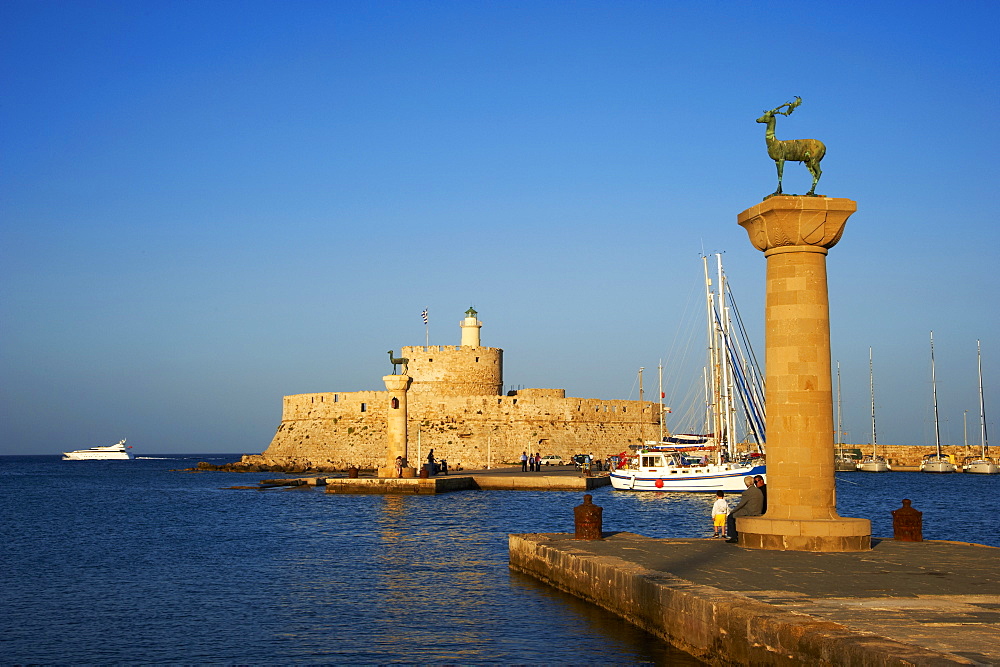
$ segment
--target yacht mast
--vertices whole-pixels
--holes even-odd
[[[722,266],[721,253],[716,254],[717,263],[718,283],[717,287],[718,301],[719,357],[722,381],[723,399],[722,405],[726,436],[727,449],[731,459],[735,454],[736,443],[735,412],[735,404],[732,363],[734,363],[730,353],[730,339],[729,310],[726,303],[725,290],[725,278]]]
[[[980,413],[982,451],[982,455],[985,459],[988,453],[988,446],[984,399],[981,360],[981,348],[980,341],[977,339],[977,358],[979,385]]]
[[[877,450],[877,437],[875,411],[875,402],[873,376],[872,349],[870,346],[869,351],[870,381],[871,407],[872,425],[872,431],[873,459],[875,458]]]
[[[662,444],[664,439],[664,418],[663,399],[664,395],[663,388],[662,373],[663,367],[661,358],[658,367],[659,393],[659,438],[658,442]]]
[[[841,392],[841,381],[840,364],[838,360],[837,365],[837,419],[835,440],[838,450],[838,457],[843,458],[843,446],[841,438],[842,430],[842,415]]]
[[[941,450],[939,429],[938,408],[936,386],[935,364],[934,357],[933,330],[930,334],[931,362],[932,384],[933,405],[934,413],[935,443],[936,443],[936,455],[939,460],[941,457]]]
[[[640,416],[642,417],[644,410],[643,402],[644,398],[643,381],[643,375],[644,367],[640,367],[638,371],[639,392],[640,412]],[[644,420],[640,424],[640,435],[642,446],[645,447]]]
[[[709,367],[707,375],[707,383],[708,397],[706,409],[716,448],[716,453],[721,463],[722,439],[719,405],[720,400],[718,347],[716,337],[714,295],[712,289],[712,280],[709,273],[707,256],[702,256],[706,295],[706,314]]]

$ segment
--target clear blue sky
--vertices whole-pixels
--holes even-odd
[[[1000,318],[998,314],[997,118],[1000,4],[993,2],[388,2],[66,2],[6,0],[0,14],[0,454],[44,454],[128,438],[139,453],[261,452],[274,434],[284,394],[382,389],[388,350],[425,342],[420,310],[430,309],[430,344],[458,344],[461,313],[473,303],[484,322],[482,344],[504,348],[507,385],[566,388],[569,396],[636,399],[635,374],[641,365],[655,397],[655,366],[663,358],[672,401],[700,384],[701,337],[683,352],[679,328],[701,291],[701,252],[721,252],[748,324],[762,342],[764,256],[751,247],[735,216],[774,190],[776,177],[756,117],[798,95],[805,100],[792,116],[778,118],[778,138],[821,138],[829,147],[818,192],[859,202],[842,241],[829,255],[834,359],[841,361],[845,426],[852,441],[869,441],[868,347],[874,348],[880,442],[933,444],[928,333],[934,329],[943,438],[961,445],[964,411],[978,443],[976,339],[982,339],[988,418],[1000,447]],[[788,164],[785,192],[805,192],[810,181],[802,164]]]

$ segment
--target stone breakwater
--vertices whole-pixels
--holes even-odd
[[[270,458],[258,455],[246,455],[239,461],[223,464],[213,464],[206,462],[199,462],[196,470],[205,471],[244,472],[270,472],[294,474],[319,473],[346,473],[347,468],[342,465],[337,465],[330,462],[318,462],[307,458],[287,457]],[[374,469],[361,469],[362,474],[374,474]]]

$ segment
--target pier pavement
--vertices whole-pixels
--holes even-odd
[[[575,540],[571,534],[510,535],[510,567],[607,608],[710,664],[935,665],[939,664],[1000,665],[1000,548],[965,543],[933,541],[915,543],[873,538],[874,548],[869,552],[833,553],[751,550],[716,539],[654,539],[630,533],[606,533],[602,541]]]

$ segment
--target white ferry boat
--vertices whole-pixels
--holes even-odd
[[[131,447],[125,445],[126,439],[122,439],[119,443],[109,446],[100,446],[63,453],[62,460],[72,460],[76,461],[85,460],[131,460],[135,458],[132,453],[128,451]]]

